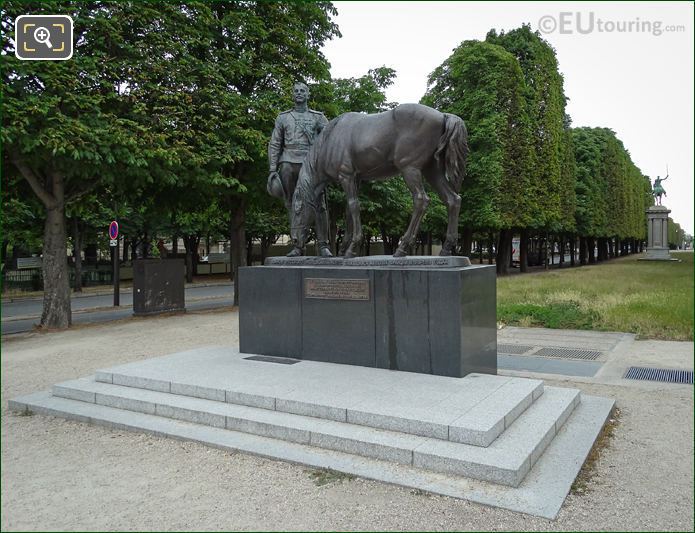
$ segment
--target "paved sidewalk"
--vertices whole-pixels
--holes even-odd
[[[662,382],[651,382],[627,380],[622,377],[630,366],[638,366],[693,371],[695,346],[694,342],[647,340],[637,340],[634,334],[627,333],[533,328],[505,327],[498,331],[498,362],[501,374],[567,381],[657,388],[670,385]],[[531,355],[504,355],[504,350],[512,351],[513,346],[530,347],[525,353],[534,353],[533,347],[566,348],[571,357],[535,357]],[[601,354],[590,360],[574,359],[571,353],[593,352]]]

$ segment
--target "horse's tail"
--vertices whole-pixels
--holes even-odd
[[[440,161],[442,153],[444,154],[444,160],[443,164],[446,176],[449,181],[456,192],[460,192],[462,182],[466,169],[466,161],[469,149],[468,146],[468,133],[464,122],[460,117],[448,113],[444,113],[444,131],[440,138],[437,149],[434,155],[436,160]]]

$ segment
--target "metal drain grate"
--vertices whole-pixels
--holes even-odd
[[[582,350],[563,348],[543,348],[532,354],[535,356],[552,357],[573,359],[594,360],[601,356],[603,352],[588,350]]]
[[[498,353],[514,355],[520,355],[532,349],[533,346],[520,345],[512,344],[499,344],[497,348],[498,348]]]
[[[644,367],[630,367],[624,376],[625,379],[655,381],[684,384],[693,384],[693,371],[687,370],[664,369]]]
[[[289,365],[295,364],[301,362],[301,360],[283,357],[263,356],[257,355],[253,356],[244,358],[246,360],[275,363]]]

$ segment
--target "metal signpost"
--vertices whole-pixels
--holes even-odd
[[[110,223],[109,230],[109,234],[111,251],[113,268],[114,304],[114,306],[120,306],[120,284],[119,261],[118,238],[118,224],[115,220]]]

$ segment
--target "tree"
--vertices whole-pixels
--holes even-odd
[[[559,72],[555,51],[538,33],[531,30],[530,25],[525,25],[509,32],[496,32],[492,29],[485,38],[487,42],[501,46],[517,58],[525,80],[526,89],[524,93],[535,154],[532,173],[533,179],[531,184],[537,197],[532,214],[534,227],[554,230],[560,228],[563,217],[561,196],[562,174],[561,167],[563,159],[562,150],[564,131],[567,127],[565,110],[566,100],[564,93],[562,76]]]
[[[462,199],[461,221],[471,230],[502,231],[504,246],[497,248],[507,250],[511,245],[511,232],[513,227],[526,227],[531,223],[530,206],[534,199],[530,185],[532,162],[531,142],[528,113],[524,95],[526,90],[523,74],[516,58],[502,47],[485,42],[464,41],[445,62],[434,70],[428,81],[428,90],[421,102],[443,111],[456,114],[466,121],[469,134],[470,155],[461,193]],[[498,271],[506,272],[510,257],[498,260]]]
[[[173,65],[183,57],[179,55],[181,34],[170,26],[184,27],[179,7],[167,3],[134,5],[115,2],[92,3],[51,1],[35,4],[20,2],[5,2],[2,15],[4,63],[3,82],[5,90],[2,106],[3,122],[2,141],[10,162],[27,182],[45,209],[43,248],[44,297],[41,327],[62,328],[70,325],[71,317],[66,251],[65,207],[99,186],[117,182],[135,183],[166,178],[179,158],[178,147],[168,144],[165,134],[153,131],[149,126],[156,114],[139,100],[139,95],[162,81],[163,76],[176,70]],[[58,62],[20,61],[14,57],[14,43],[9,37],[15,16],[26,14],[62,13],[71,15],[74,21],[75,54],[71,60]]]
[[[211,117],[221,125],[208,135],[234,144],[236,155],[232,160],[220,159],[215,183],[217,196],[228,213],[231,245],[232,275],[235,281],[235,302],[238,302],[238,268],[245,263],[246,253],[245,220],[251,197],[249,191],[265,191],[267,166],[262,163],[267,160],[267,141],[278,111],[286,108],[285,98],[294,82],[324,80],[329,78],[328,63],[320,50],[326,40],[339,35],[338,28],[330,19],[337,12],[330,2],[294,3],[274,3],[258,1],[197,3],[207,22],[201,48],[205,53],[215,78],[204,77],[205,89],[211,102],[232,94],[235,100],[224,117]]]

